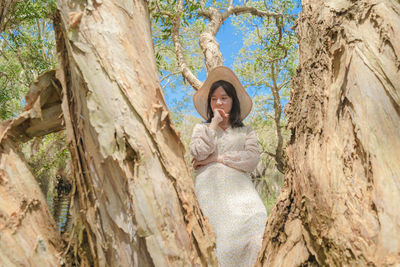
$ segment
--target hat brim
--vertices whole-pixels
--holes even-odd
[[[232,84],[236,90],[236,92],[240,105],[241,116],[241,120],[245,119],[251,111],[252,107],[252,101],[250,97],[241,83],[238,78],[232,70],[227,67],[223,66],[219,66],[210,71],[206,80],[203,84],[201,88],[193,95],[193,100],[194,106],[200,115],[207,121],[207,105],[208,95],[212,84],[217,81],[222,80],[226,81]]]

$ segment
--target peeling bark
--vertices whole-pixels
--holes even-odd
[[[67,140],[73,161],[74,182],[76,187],[75,210],[80,211],[79,218],[88,246],[76,254],[80,262],[94,266],[217,266],[216,257],[213,250],[215,246],[214,238],[208,223],[204,220],[194,195],[192,178],[184,160],[184,148],[171,124],[169,112],[165,104],[157,75],[151,36],[150,22],[146,5],[143,1],[106,1],[96,4],[90,9],[77,4],[57,1],[61,20],[55,22],[58,62],[57,76],[62,85],[63,93],[62,108],[66,124]],[[70,17],[71,12],[82,12],[83,16],[71,28]]]
[[[10,139],[3,139],[0,144],[0,266],[59,266],[62,261],[58,255],[60,250],[61,240],[54,221],[43,195],[35,179],[32,175],[23,157]]]
[[[59,266],[64,261],[60,255],[62,243],[54,221],[44,197],[23,156],[15,143],[19,141],[25,141],[33,137],[62,129],[60,114],[60,99],[54,86],[55,82],[54,77],[55,71],[49,71],[38,78],[28,93],[27,105],[22,114],[13,120],[5,121],[0,124],[0,266]],[[52,108],[56,110],[49,112]]]
[[[288,266],[311,265],[334,266],[397,266],[400,262],[400,210],[397,205],[400,201],[400,126],[400,67],[399,63],[400,49],[400,5],[398,1],[310,1],[303,1],[303,12],[298,23],[300,59],[297,74],[292,84],[290,105],[288,109],[289,127],[292,133],[290,142],[286,149],[287,167],[284,186],[267,224],[262,251],[259,258],[259,266]]]
[[[15,140],[25,142],[35,137],[41,136],[64,129],[62,118],[61,103],[61,89],[59,84],[55,77],[55,70],[50,70],[41,75],[32,85],[26,96],[26,105],[22,113],[16,118],[8,121],[2,122],[4,129],[0,134],[0,141],[4,138],[11,137]]]

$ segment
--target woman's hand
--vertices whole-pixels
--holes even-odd
[[[218,156],[214,153],[209,156],[209,157],[204,160],[199,161],[195,159],[192,160],[193,165],[194,169],[197,169],[201,167],[209,164],[210,163],[215,162],[219,162],[219,160]]]
[[[213,130],[216,130],[218,125],[226,118],[228,118],[229,114],[227,114],[221,109],[214,109],[213,111],[214,115],[211,121],[210,126]]]

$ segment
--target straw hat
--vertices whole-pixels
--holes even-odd
[[[210,71],[206,80],[203,84],[201,88],[193,95],[193,100],[194,106],[198,112],[203,118],[207,120],[207,103],[209,91],[212,84],[217,81],[222,80],[226,81],[232,84],[236,90],[236,93],[240,103],[241,119],[242,120],[250,113],[252,106],[252,100],[239,80],[232,70],[227,67],[223,66],[219,66]]]

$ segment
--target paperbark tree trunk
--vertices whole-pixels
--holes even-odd
[[[400,156],[400,15],[400,3],[396,1],[328,1],[308,0],[303,2],[303,11],[298,24],[300,57],[298,71],[292,85],[291,98],[288,110],[289,126],[292,133],[290,143],[286,149],[288,166],[285,177],[285,183],[280,196],[269,218],[259,263],[264,266],[398,266],[400,262]]]
[[[57,76],[63,87],[63,102],[62,106],[67,132],[67,143],[71,152],[77,197],[73,205],[80,214],[75,214],[82,223],[82,228],[75,222],[75,232],[87,237],[87,242],[73,238],[78,263],[99,266],[213,266],[217,264],[213,248],[215,244],[211,230],[202,215],[194,195],[192,178],[184,160],[184,148],[176,132],[172,127],[169,112],[165,104],[157,75],[148,11],[145,1],[94,1],[93,5],[81,6],[79,1],[61,1],[57,2],[60,13],[60,21],[55,22],[58,57]]]
[[[61,239],[52,216],[46,203],[46,201],[35,179],[31,173],[26,163],[20,155],[18,149],[10,140],[6,139],[1,142],[0,149],[0,256],[0,266],[59,266],[62,258],[57,256],[60,250]]]
[[[0,266],[60,266],[63,261],[61,253],[63,244],[44,196],[31,172],[29,167],[16,143],[22,141],[28,140],[34,136],[38,136],[62,129],[60,116],[61,112],[60,99],[54,79],[55,71],[50,71],[43,74],[32,86],[26,98],[27,105],[24,111],[17,118],[0,123]]]

